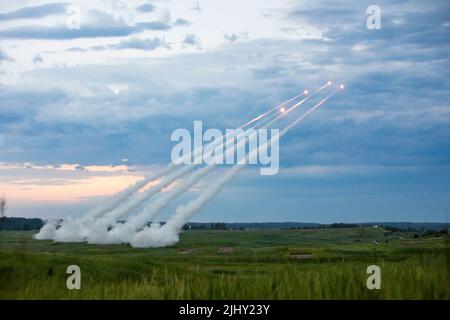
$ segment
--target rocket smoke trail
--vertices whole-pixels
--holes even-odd
[[[48,226],[44,226],[36,236],[36,239],[52,239],[61,242],[78,242],[85,241],[88,235],[92,234],[91,230],[98,227],[100,225],[104,225],[106,229],[111,220],[114,222],[121,217],[138,206],[151,195],[159,191],[190,170],[190,166],[185,166],[179,170],[165,176],[161,180],[158,184],[149,188],[141,193],[135,193],[140,189],[151,181],[152,177],[142,180],[131,188],[136,189],[133,194],[129,194],[125,200],[119,203],[111,210],[103,213],[103,215],[96,218],[90,215],[85,216],[80,219],[66,219],[57,230],[55,223],[49,222]],[[171,166],[169,165],[160,172],[171,171]],[[159,171],[153,176],[158,176]],[[142,186],[137,189],[137,184]]]
[[[305,95],[309,92],[306,90],[303,91],[303,92],[288,100],[278,105],[262,114],[249,121],[243,125],[238,128],[238,129],[242,129],[247,126],[255,122],[271,113],[275,111],[278,111],[280,107],[284,106],[289,103],[304,95]]]
[[[194,172],[184,180],[182,181],[172,189],[163,194],[159,194],[159,196],[149,202],[140,213],[129,218],[129,219],[125,224],[119,223],[111,230],[107,233],[105,226],[99,230],[96,230],[89,238],[89,243],[108,243],[129,242],[130,236],[144,226],[150,221],[165,207],[170,203],[170,201],[187,190],[217,165],[214,164],[210,164]],[[287,101],[280,105],[285,105],[304,94],[303,93]],[[249,130],[259,126],[261,122],[248,129]],[[245,141],[240,141],[239,145],[245,143]],[[226,145],[229,145],[230,141],[227,141]],[[285,115],[282,114],[278,119]],[[263,126],[265,129],[267,126]]]
[[[280,136],[281,137],[287,133],[292,127],[296,125],[304,119],[311,113],[317,109],[324,103],[338,92],[341,89],[337,89],[323,99],[313,107],[307,111],[293,122],[287,126],[281,131]]]
[[[134,247],[160,247],[174,244],[179,241],[179,233],[182,227],[187,220],[200,209],[220,191],[222,187],[234,177],[245,165],[235,165],[215,182],[208,186],[196,199],[192,200],[186,204],[178,207],[173,215],[165,225],[161,226],[153,226],[144,228],[143,230],[137,233],[133,234],[130,244]]]
[[[300,106],[305,102],[321,91],[325,88],[331,85],[331,82],[327,82],[327,83],[302,100],[291,107],[287,110],[280,114],[274,119],[267,124],[267,128],[282,117],[298,108]]]
[[[99,206],[95,208],[86,214],[85,218],[96,218],[107,212],[112,210],[116,207],[122,202],[128,199],[132,195],[142,188],[150,182],[166,174],[174,168],[169,164],[168,166],[141,180],[123,190],[110,199]]]
[[[106,213],[101,217],[84,225],[84,230],[80,235],[83,241],[87,236],[89,243],[92,237],[96,239],[102,237],[101,232],[103,230],[107,230],[109,226],[115,223],[119,219],[123,217],[136,208],[153,195],[169,185],[176,180],[191,170],[194,167],[191,165],[187,165],[163,177],[159,183],[140,193],[136,193],[127,201],[122,203],[114,209]],[[64,241],[58,237],[58,233],[65,234],[66,232],[64,225],[56,232],[56,240]]]
[[[246,130],[254,129],[259,126],[263,123],[277,116],[278,112],[280,108],[297,99],[308,94],[308,90],[304,90],[304,91],[292,98],[279,104],[271,109],[263,113],[251,120],[240,126],[236,130],[243,129],[251,124],[257,122],[256,124]],[[216,147],[215,143],[221,142],[220,140],[215,142],[211,143],[205,147],[205,152],[210,151],[214,147]],[[223,140],[227,140],[227,138],[233,133],[227,133],[223,138]],[[317,92],[324,88],[324,87],[320,88]],[[256,121],[263,119],[259,122]]]
[[[109,231],[109,235],[108,239],[101,239],[101,241],[107,241],[107,243],[113,243],[122,242],[126,243],[130,241],[131,235],[143,227],[150,221],[164,208],[170,203],[170,201],[187,190],[215,167],[211,165],[199,169],[193,172],[187,179],[183,180],[169,191],[161,194],[155,199],[150,202],[140,213],[129,218],[125,224],[117,224],[113,229]]]
[[[184,180],[182,181],[172,189],[163,194],[159,194],[154,198],[149,199],[155,192],[145,194],[138,198],[139,204],[134,201],[125,202],[125,208],[119,208],[108,213],[103,217],[99,219],[87,228],[89,230],[85,236],[89,243],[94,243],[101,244],[108,243],[127,242],[129,234],[137,231],[144,226],[147,222],[152,220],[160,211],[170,203],[170,201],[186,191],[211,170],[217,166],[214,164],[210,164],[194,172]],[[126,223],[116,223],[117,220],[125,215],[131,210],[147,200],[150,200],[141,212],[136,215],[130,217]],[[302,93],[280,105],[286,104],[306,93]],[[183,167],[181,176],[188,172],[191,168],[185,170]],[[114,224],[116,225],[112,230],[108,231],[108,227]],[[223,146],[224,139],[217,141]],[[260,124],[258,123],[247,130],[257,127]],[[228,141],[225,143],[227,147],[232,141]],[[167,185],[161,181],[157,188],[162,184]],[[155,187],[152,191],[157,191]],[[211,143],[208,147],[215,144]],[[240,144],[246,143],[241,141]]]
[[[192,172],[196,165],[186,165],[180,168],[172,163],[161,170],[152,175],[141,180],[116,195],[107,202],[89,212],[81,219],[66,219],[59,228],[55,222],[48,222],[37,235],[36,239],[51,239],[62,242],[86,240],[90,243],[113,243],[124,242],[139,247],[152,247],[169,245],[178,241],[178,234],[185,223],[191,217],[219,192],[223,186],[235,176],[245,165],[236,165],[202,191],[198,197],[181,206],[177,207],[175,213],[163,227],[153,223],[150,227],[146,226],[163,209],[174,199],[186,191],[218,165],[209,164]],[[284,110],[287,104],[308,93],[306,91],[267,111],[244,124],[237,129],[241,129],[253,125],[239,134],[244,134],[257,127],[267,128],[331,84],[327,83],[288,109]],[[227,146],[230,141],[226,140],[226,136],[196,149],[182,158],[195,156],[212,148]],[[319,107],[338,91],[337,89],[281,131],[278,138],[285,134],[308,115]],[[117,221],[129,214],[147,201],[142,211],[131,217],[124,223],[118,223]],[[272,143],[274,136],[270,141],[250,151],[249,157],[260,148]],[[159,180],[157,184],[145,189],[148,184],[155,179]],[[165,192],[161,192],[164,188],[172,185],[174,181],[178,182]],[[191,171],[187,177],[181,180],[179,179]],[[278,113],[280,107],[283,107],[282,113]]]
[[[146,200],[152,195],[174,180],[172,179],[166,179],[164,184],[152,188],[144,194],[138,195],[136,193],[150,182],[156,179],[160,178],[173,171],[177,166],[171,162],[163,169],[137,182],[133,185],[120,192],[89,212],[80,219],[73,219],[69,218],[64,220],[62,225],[58,230],[58,224],[54,221],[48,221],[35,236],[36,239],[54,239],[60,241],[84,241],[90,232],[88,229],[92,226],[96,219],[108,214],[111,219],[102,219],[104,225],[108,225],[109,220],[123,216]],[[280,107],[296,99],[307,92],[305,91],[296,96],[269,110],[240,126],[240,129],[244,128],[250,124],[254,123],[272,113]],[[203,146],[186,155],[182,159],[187,159],[191,158],[193,152],[194,158],[202,151]],[[210,150],[222,141],[215,141],[206,145],[205,151]],[[178,178],[190,171],[193,168],[182,168],[180,174],[176,175]]]
[[[170,201],[186,191],[200,180],[204,176],[217,166],[215,163],[208,165],[193,172],[185,179],[181,181],[170,190],[164,193],[158,194],[154,200],[153,197],[140,213],[130,217],[128,221],[125,224],[117,223],[113,229],[107,232],[107,227],[119,219],[117,214],[111,215],[111,213],[95,222],[88,237],[88,242],[100,244],[109,243],[128,242],[130,235],[146,225],[150,221],[165,207],[170,203]],[[227,150],[225,156],[235,151],[233,149]],[[246,142],[245,140],[239,141],[238,147]],[[231,141],[227,141],[226,145],[228,146]],[[120,213],[126,212],[125,210]]]
[[[310,99],[315,95],[327,87],[331,85],[331,84],[332,83],[328,82],[327,83],[309,95],[307,97],[308,91],[306,90],[301,94],[298,95],[294,98],[298,98],[305,94],[306,97],[297,103],[280,113],[278,112],[273,113],[269,116],[262,120],[259,124],[260,125],[266,123],[264,127],[270,127],[270,126],[281,118],[287,115],[287,114],[301,106],[304,103]],[[293,101],[295,99],[291,99],[287,101],[286,102],[279,105],[275,108],[269,111],[271,111],[275,110],[279,111],[281,107],[285,107],[288,103]]]
[[[130,242],[130,235],[136,231],[154,218],[154,217],[163,207],[167,206],[171,199],[176,197],[198,181],[201,177],[205,175],[215,166],[211,164],[207,167],[199,170],[192,174],[192,179],[189,179],[163,196],[154,200],[139,214],[130,218],[130,219],[125,225],[121,224],[117,225],[116,229],[111,230],[109,234],[103,229],[94,233],[97,239],[94,243]],[[289,109],[284,113],[276,118],[271,124],[287,114],[292,110],[298,107],[301,103],[298,103]],[[325,88],[329,84],[326,84],[314,92],[313,95]],[[268,125],[263,126],[265,129]],[[109,237],[106,236],[107,233]]]
[[[121,191],[87,213],[81,219],[66,219],[61,227],[66,228],[72,228],[75,223],[80,225],[83,224],[88,223],[97,218],[112,210],[127,200],[138,191],[150,182],[170,172],[176,166],[172,164],[168,164],[165,168],[161,169]],[[55,221],[48,221],[41,229],[39,233],[35,235],[35,238],[40,240],[49,239],[54,239],[57,228]],[[74,236],[70,238],[75,241],[78,237]]]
[[[179,241],[179,233],[184,224],[199,210],[220,191],[223,186],[232,179],[240,171],[246,166],[243,165],[235,165],[222,176],[202,191],[198,197],[190,201],[186,204],[180,205],[175,211],[175,213],[164,226],[154,225],[145,228],[141,231],[133,235],[130,244],[134,247],[158,247],[171,245]],[[340,89],[338,89],[322,100],[304,114],[283,129],[279,135],[279,139],[283,136],[294,126],[303,120],[311,113],[322,105]],[[251,153],[258,151],[258,148],[251,150]],[[274,138],[273,136],[270,141],[265,144],[271,143]],[[259,147],[266,147],[264,145]]]

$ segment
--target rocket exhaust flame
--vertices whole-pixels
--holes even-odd
[[[327,87],[331,85],[329,81],[328,83],[324,85],[315,91],[311,94],[306,97],[296,104],[283,112],[274,119],[267,124],[266,127],[270,127],[271,125],[277,121],[282,117],[286,116],[289,113],[293,111],[299,107],[304,103],[310,99],[321,91]]]

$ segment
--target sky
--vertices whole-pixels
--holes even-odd
[[[328,80],[345,83],[346,88],[280,141],[280,172],[273,176],[260,176],[258,168],[248,167],[192,219],[198,221],[250,222],[257,221],[348,222],[388,221],[447,222],[450,210],[450,4],[446,1],[393,0],[389,1],[198,0],[67,1],[61,2],[19,0],[0,3],[0,195],[8,199],[8,216],[51,218],[80,215],[120,190],[170,162],[172,130],[179,128],[192,128],[194,120],[200,120],[209,128],[233,128],[304,90],[318,88]],[[373,4],[381,8],[381,29],[368,30],[366,8]],[[178,201],[186,201],[214,179],[215,175],[201,181]]]

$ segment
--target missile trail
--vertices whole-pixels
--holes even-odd
[[[111,199],[100,206],[92,210],[82,218],[77,220],[66,220],[58,230],[56,224],[49,223],[44,226],[36,238],[45,239],[53,239],[57,241],[83,241],[87,239],[89,243],[104,243],[129,242],[137,245],[139,237],[153,237],[155,230],[146,228],[140,232],[134,233],[150,221],[165,207],[169,204],[171,200],[186,191],[202,177],[208,174],[216,165],[210,164],[195,171],[166,192],[161,193],[161,190],[191,171],[196,166],[188,164],[175,172],[177,165],[170,163],[163,169],[137,182],[116,195]],[[170,226],[172,232],[166,233],[178,237],[179,223],[175,223],[177,219],[181,222],[185,221],[217,193],[226,182],[231,180],[245,165],[235,165],[206,190],[201,193],[196,202],[191,201],[185,206],[178,207],[176,213],[169,221],[174,221],[162,227],[160,231],[167,230]],[[330,84],[329,82],[308,96],[285,111],[285,105],[308,93],[305,91],[267,111],[242,125],[238,129],[244,128],[252,124],[255,124],[245,131],[258,127],[266,128],[294,110]],[[315,110],[337,92],[336,90],[287,127],[280,133],[280,137],[309,114]],[[222,148],[228,144],[221,139],[202,146],[183,157],[196,156],[200,153],[220,144]],[[124,224],[118,224],[117,220],[125,216],[150,198],[152,199],[141,212],[131,218]],[[158,184],[138,193],[138,191],[157,178],[161,178]],[[274,112],[280,110],[280,107],[284,109],[282,113]],[[116,225],[112,230],[108,230],[112,225]],[[251,154],[259,149],[255,148]]]
[[[89,211],[82,217],[77,219],[65,219],[59,229],[57,229],[58,225],[53,221],[48,221],[35,236],[36,239],[45,240],[57,239],[61,241],[65,240],[74,242],[83,241],[86,231],[83,226],[91,224],[94,220],[113,210],[124,203],[125,203],[139,190],[152,181],[164,175],[173,169],[170,165],[169,165],[128,187],[110,198],[100,205]]]
[[[184,192],[197,182],[203,176],[216,167],[216,164],[210,164],[205,167],[193,172],[183,181],[172,189],[163,194],[157,194],[155,199],[152,197],[155,193],[182,176],[192,170],[193,166],[180,168],[179,174],[176,178],[164,179],[157,185],[143,194],[138,195],[137,199],[132,199],[124,204],[120,207],[106,214],[92,225],[87,228],[90,229],[87,238],[89,243],[115,243],[127,240],[127,234],[131,231],[135,232],[142,227],[157,215],[162,209],[168,205],[171,200]],[[133,216],[124,224],[117,223],[117,220],[127,215],[130,211],[138,206],[142,203],[149,200],[152,200],[144,208],[141,212]],[[107,230],[110,225],[116,225],[108,234]],[[223,139],[218,141],[223,146]],[[227,153],[235,150],[230,150],[226,149]],[[250,129],[257,127],[258,123]],[[231,142],[228,140],[227,145]],[[240,144],[246,143],[241,141]],[[292,99],[287,101],[294,101]]]
[[[302,96],[304,96],[308,94],[308,90],[304,90],[303,92],[288,100],[282,103],[263,113],[234,130],[237,130],[242,129],[251,124],[261,119],[263,119],[262,121],[258,123],[247,129],[247,130],[252,129],[254,129],[262,123],[268,119],[270,120],[271,119],[277,115],[277,113],[273,113],[274,111],[278,111],[280,108]],[[213,147],[219,147],[216,145],[212,145],[216,143],[217,142],[218,143],[221,141],[213,141],[215,142],[211,143],[205,147],[205,152],[209,152]],[[222,143],[224,142],[231,133],[227,133],[223,138]],[[269,115],[270,114],[271,114],[268,118],[264,119],[263,118]]]
[[[122,202],[128,199],[132,195],[150,182],[168,173],[171,169],[170,167],[166,167],[143,179],[128,187],[117,194],[99,206],[88,212],[82,219],[96,218],[107,212],[112,210],[116,207]]]
[[[303,104],[303,103],[307,101],[315,95],[321,91],[325,88],[331,85],[330,81],[329,83],[328,81],[327,83],[315,91],[311,94],[300,101],[293,106],[283,112],[274,119],[267,124],[266,127],[268,127],[278,120],[282,117],[293,111]]]
[[[94,230],[98,230],[102,229],[106,230],[110,225],[114,225],[119,219],[125,216],[144,202],[153,195],[159,192],[164,188],[168,186],[191,170],[195,166],[191,165],[187,165],[163,177],[161,181],[156,185],[146,190],[141,193],[136,194],[128,201],[123,203],[118,207],[99,218],[91,225],[87,226],[88,229]],[[88,238],[88,242],[94,241],[99,235],[95,233],[90,232]]]
[[[178,166],[173,163],[169,163],[166,167],[147,177],[137,182],[133,185],[116,194],[97,207],[93,209],[81,218],[75,219],[68,219],[64,220],[62,226],[57,230],[57,224],[51,221],[46,224],[35,237],[41,239],[53,239],[56,237],[63,241],[63,234],[71,234],[69,238],[73,241],[82,241],[81,233],[85,235],[87,231],[84,226],[90,226],[97,219],[111,212],[110,216],[113,217],[117,214],[118,217],[128,213],[126,209],[132,209],[147,199],[151,195],[162,189],[161,187],[151,188],[154,191],[146,193],[147,197],[139,196],[135,194],[153,180],[163,177],[174,170]],[[238,128],[243,128],[263,118],[281,106],[293,101],[308,92],[304,92],[263,113]],[[198,156],[204,146],[185,155],[183,159],[189,159],[194,153],[194,157]],[[205,151],[207,151],[223,142],[219,141],[215,141],[206,145]],[[191,170],[184,169],[179,177]],[[79,230],[78,236],[74,231]],[[69,229],[73,229],[70,233]],[[126,205],[127,201],[130,204]],[[104,222],[108,220],[103,219]]]
[[[311,113],[317,109],[324,103],[338,92],[342,88],[338,88],[326,97],[323,99],[313,107],[310,109],[297,119],[286,127],[280,132],[280,137],[281,137],[287,133],[292,127],[296,125],[303,120]]]
[[[147,204],[141,212],[133,216],[124,224],[117,223],[114,228],[110,231],[109,236],[108,243],[126,242],[129,241],[129,235],[143,227],[150,221],[165,207],[169,204],[171,200],[188,190],[192,186],[202,177],[217,166],[216,164],[210,164],[205,167],[193,172],[183,181],[172,189],[163,194],[158,195]],[[89,241],[97,243],[96,238],[104,243],[105,241],[104,237],[91,236]],[[249,130],[259,126],[259,122],[257,124],[246,130]],[[226,146],[227,146],[235,141],[227,141]],[[293,98],[284,103],[285,104],[294,100]],[[240,145],[246,142],[244,141],[240,141]],[[303,94],[300,94],[294,98],[297,98]],[[228,154],[231,150],[226,149]],[[222,140],[222,147],[223,145],[223,138]]]
[[[216,167],[211,165],[209,166],[203,167],[195,171],[189,176],[174,187],[170,191],[160,194],[160,196],[150,202],[140,213],[130,217],[125,224],[118,224],[109,232],[111,240],[111,242],[121,242],[125,243],[129,242],[132,234],[142,228],[150,221],[164,208],[169,204],[171,200],[188,190],[193,185],[199,181],[202,177]]]
[[[190,218],[218,193],[221,189],[228,181],[232,180],[235,175],[245,167],[245,165],[235,165],[218,179],[202,191],[198,197],[185,204],[178,206],[175,212],[166,224],[158,228],[145,228],[141,231],[133,235],[133,237],[130,243],[133,247],[156,247],[174,244],[178,241],[178,235],[185,222]],[[279,135],[280,138],[286,134],[291,128],[297,124],[322,105],[338,91],[339,89],[323,99],[304,114],[283,129]],[[250,153],[257,152],[259,148],[255,148]],[[264,147],[274,139],[274,136],[270,141],[265,143]]]
[[[179,240],[178,235],[185,222],[219,192],[223,186],[233,178],[245,165],[235,165],[216,181],[207,188],[195,199],[190,201],[186,204],[177,207],[175,213],[166,224],[159,228],[144,228],[143,230],[132,235],[130,243],[132,247],[160,247],[175,244]]]
[[[308,92],[309,91],[305,90],[303,92],[288,100],[278,105],[264,113],[258,116],[244,124],[239,127],[238,129],[242,129],[247,126],[255,122],[269,114],[277,110],[281,107],[293,101],[302,96],[306,95]]]

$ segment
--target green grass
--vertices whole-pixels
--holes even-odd
[[[256,231],[189,231],[182,234],[180,242],[174,247],[151,249],[138,249],[123,245],[94,245],[33,240],[30,232],[0,232],[0,298],[5,299],[449,299],[448,265],[449,259],[448,237],[435,238],[431,237],[413,238],[408,234],[387,234],[384,229],[364,228],[337,229]],[[366,267],[372,264],[380,265],[382,273],[382,290],[367,290],[366,285]],[[73,264],[81,266],[82,290],[67,290],[66,285],[66,267]],[[232,252],[220,252],[222,247],[232,247]],[[379,240],[379,245],[375,249],[372,240]]]

